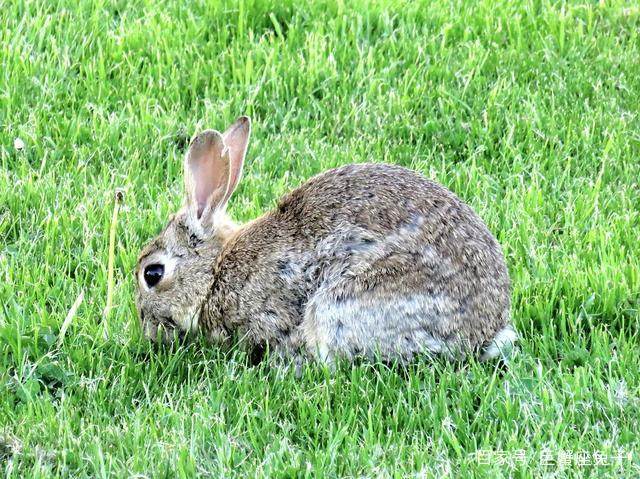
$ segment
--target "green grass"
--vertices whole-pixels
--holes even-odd
[[[392,0],[303,2],[247,0],[237,3],[121,0],[116,2],[54,0],[46,2],[0,1],[0,466],[8,477],[193,477],[542,477],[631,477],[640,475],[640,338],[638,331],[640,300],[640,9],[631,2],[468,1],[426,2]],[[489,365],[414,364],[407,372],[368,365],[341,368],[333,375],[318,367],[306,370],[302,380],[262,367],[250,368],[239,353],[224,354],[202,344],[175,351],[154,351],[141,337],[133,303],[133,269],[138,251],[182,202],[181,158],[190,135],[206,126],[221,129],[242,113],[252,115],[255,127],[242,182],[230,210],[239,221],[252,218],[271,208],[279,196],[312,175],[339,164],[381,160],[409,166],[446,185],[476,209],[503,244],[513,283],[513,318],[523,340],[508,372],[502,377]],[[108,321],[102,321],[107,285],[108,238],[116,186],[126,190],[117,235],[114,308]],[[86,294],[59,347],[57,333],[81,290]],[[577,455],[566,465],[563,454],[583,452],[594,462],[596,454],[606,455],[609,465],[583,465]],[[14,149],[15,138],[24,140],[25,149]],[[489,461],[473,455],[492,450]],[[555,462],[545,466],[548,451]]]

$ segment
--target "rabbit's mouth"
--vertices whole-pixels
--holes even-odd
[[[143,321],[144,334],[146,338],[153,342],[168,344],[176,342],[182,343],[188,337],[188,332],[181,329],[171,317],[165,316],[160,316],[152,318],[146,317],[141,311],[141,318]]]
[[[144,308],[140,308],[139,313],[144,336],[149,340],[153,342],[172,343],[176,341],[183,342],[190,336],[196,333],[198,328],[199,308],[190,308],[186,311],[180,311],[177,315],[171,314],[167,311],[162,312],[145,310]]]
[[[138,295],[136,299],[136,305],[138,313],[139,321],[144,337],[153,342],[172,343],[178,340],[182,341],[192,334],[196,334],[198,330],[201,305],[184,304],[163,304],[154,298],[143,295]]]
[[[175,321],[169,316],[159,316],[158,319],[159,324],[166,328],[166,329],[173,330],[177,329],[177,325]]]
[[[159,315],[155,316],[145,312],[143,309],[140,309],[140,318],[144,335],[147,339],[153,342],[169,344],[177,341],[182,342],[188,333],[181,330],[171,316]]]

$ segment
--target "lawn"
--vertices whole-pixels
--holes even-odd
[[[456,477],[636,477],[640,475],[640,242],[640,8],[632,2],[473,1],[431,2],[393,0],[308,2],[248,0],[237,2],[11,0],[0,7],[0,465],[7,477]],[[249,220],[273,207],[278,197],[313,175],[336,165],[373,160],[409,166],[449,187],[480,213],[503,246],[513,284],[513,320],[523,339],[506,373],[489,364],[454,365],[419,361],[405,370],[377,365],[343,366],[333,373],[319,367],[307,368],[300,380],[288,372],[249,366],[240,351],[223,352],[205,344],[155,350],[143,338],[135,315],[133,270],[140,247],[158,231],[182,202],[181,160],[191,135],[207,126],[221,130],[240,114],[251,115],[254,127],[243,179],[229,209],[236,220]],[[109,241],[116,187],[125,190],[116,233],[114,307],[105,319]]]

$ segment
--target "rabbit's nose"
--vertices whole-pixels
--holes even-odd
[[[151,264],[146,266],[143,273],[144,279],[148,287],[150,288],[158,284],[162,278],[164,274],[164,265],[160,264]]]

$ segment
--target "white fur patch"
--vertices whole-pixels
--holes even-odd
[[[194,305],[182,311],[182,314],[178,315],[174,315],[172,319],[175,321],[179,328],[185,332],[194,332],[197,330],[200,310],[199,305]]]
[[[334,356],[350,356],[354,354],[373,355],[380,352],[383,357],[392,358],[399,356],[408,358],[417,353],[442,354],[454,356],[458,346],[455,341],[445,341],[433,334],[437,329],[446,329],[446,325],[438,323],[451,315],[456,306],[444,295],[427,295],[413,294],[390,299],[366,296],[358,299],[337,300],[325,294],[319,294],[313,298],[308,306],[307,315],[302,325],[307,342],[316,353],[319,359],[329,363]]]
[[[514,345],[518,338],[518,335],[511,325],[508,325],[498,332],[493,339],[488,347],[484,351],[479,361],[485,361],[501,357],[505,359],[509,357]]]
[[[228,223],[224,206],[220,208],[216,208],[212,213],[208,208],[203,212],[203,216],[199,219],[197,217],[197,212],[192,208],[185,206],[178,214],[185,213],[185,223],[190,232],[201,240],[205,240],[211,237],[214,226]]]
[[[187,204],[177,215],[184,214],[185,216],[185,223],[190,233],[194,234],[197,237],[202,240],[207,236],[201,220],[197,216],[197,212],[195,207],[190,207]]]
[[[331,357],[329,352],[328,343],[324,341],[320,341],[318,344],[318,348],[317,352],[319,360],[324,363],[329,364],[331,364],[333,361],[332,357]]]

